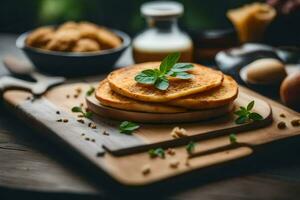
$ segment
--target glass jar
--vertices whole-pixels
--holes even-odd
[[[148,26],[148,28],[139,34],[134,38],[132,47],[133,51],[133,56],[136,63],[151,61],[160,61],[169,54],[175,52],[181,52],[180,62],[192,62],[193,54],[193,44],[191,38],[185,33],[179,29],[177,21],[178,17],[182,15],[184,10],[182,4],[176,2],[168,1],[159,1],[155,2],[144,3],[141,7],[141,13],[146,19]]]

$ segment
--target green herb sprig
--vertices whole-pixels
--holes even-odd
[[[186,146],[186,152],[187,150],[188,154],[192,154],[194,152],[196,145],[196,143],[192,141],[190,141]]]
[[[164,58],[160,65],[158,69],[147,69],[142,71],[138,74],[135,76],[135,80],[139,83],[150,85],[154,85],[157,89],[162,90],[166,90],[169,86],[169,82],[167,78],[169,76],[175,77],[181,79],[189,79],[193,77],[194,76],[186,72],[194,67],[192,64],[188,63],[177,63],[180,57],[180,53],[171,53],[173,54],[169,54],[166,58]]]
[[[246,123],[250,121],[258,121],[263,119],[263,117],[259,114],[255,112],[251,112],[252,108],[253,109],[255,102],[253,101],[251,101],[247,106],[246,108],[242,106],[239,108],[241,109],[236,111],[233,113],[239,117],[235,120],[236,125],[237,124],[242,124]]]
[[[231,144],[236,144],[237,142],[237,136],[234,134],[230,134],[229,136],[229,140]]]
[[[160,148],[155,148],[157,149],[150,149],[148,152],[149,156],[152,158],[158,157],[163,158],[165,158],[165,153],[164,149]]]
[[[92,112],[88,111],[84,111],[82,107],[78,106],[76,106],[72,108],[71,111],[77,113],[81,113],[85,118],[89,118],[89,120],[92,116]]]
[[[89,89],[86,93],[86,96],[90,96],[94,93],[95,89],[96,88],[92,86],[91,85]]]
[[[126,134],[130,135],[134,131],[140,127],[139,125],[132,122],[126,121],[124,121],[120,124],[119,129],[120,133]]]

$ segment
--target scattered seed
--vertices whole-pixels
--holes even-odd
[[[96,157],[101,157],[102,155],[101,151],[100,153],[99,151],[96,155]]]
[[[59,119],[55,121],[59,122],[62,122],[64,120],[61,119]]]
[[[77,122],[84,124],[84,120],[82,119],[77,119]]]
[[[278,129],[285,129],[286,127],[286,123],[282,121],[277,124]]]
[[[300,126],[300,119],[295,119],[291,121],[291,125],[295,127],[298,126]]]
[[[80,107],[83,107],[85,105],[82,103],[80,103]]]
[[[143,166],[142,169],[142,174],[145,175],[149,174],[151,171],[150,165],[148,164],[147,164]]]
[[[81,114],[76,117],[83,118],[84,118],[84,115]]]
[[[77,89],[76,87],[76,91],[78,94],[82,92],[82,90],[79,86]]]
[[[70,98],[70,95],[68,94],[67,93],[66,98]]]
[[[90,123],[92,122],[88,123],[88,127],[91,127],[92,123]]]
[[[179,161],[177,160],[173,160],[169,162],[171,163],[168,165],[172,168],[177,168],[179,164]]]
[[[175,150],[171,148],[168,148],[167,150],[167,154],[172,155],[172,156],[176,154]]]
[[[95,139],[91,139],[91,142],[95,142],[96,140]]]
[[[85,133],[82,133],[81,136],[85,136]]]
[[[186,158],[185,163],[186,166],[190,166],[189,160],[190,159]]]
[[[31,97],[29,96],[25,99],[27,100],[31,100]]]
[[[88,141],[91,139],[87,137],[86,136],[85,140]]]
[[[56,114],[59,115],[60,113],[60,111],[56,111]]]
[[[63,122],[66,123],[68,122],[68,119],[63,119]]]
[[[74,98],[78,98],[79,95],[78,94],[74,94],[73,96]]]
[[[285,118],[286,117],[285,114],[281,113],[280,116],[280,117]]]
[[[95,124],[92,124],[91,127],[92,129],[96,129],[97,128]]]
[[[103,130],[103,135],[107,135],[108,137],[109,133],[105,131],[104,131]]]

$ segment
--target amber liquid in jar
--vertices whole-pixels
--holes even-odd
[[[183,8],[181,4],[176,2],[150,2],[142,5],[141,10],[142,14],[146,17],[146,19],[148,26],[146,30],[136,36],[133,41],[132,47],[133,53],[133,57],[136,63],[139,63],[153,61],[160,61],[164,58],[171,53],[177,52],[181,53],[180,62],[193,62],[193,44],[191,38],[184,32],[179,28],[177,23],[177,19],[183,12]]]
[[[148,62],[153,61],[160,61],[164,58],[169,54],[173,52],[180,52],[181,54],[180,61],[183,62],[192,62],[193,60],[193,50],[192,46],[189,47],[185,49],[182,49],[175,51],[173,49],[168,51],[163,52],[161,51],[152,51],[148,49],[142,49],[135,47],[133,49],[133,56],[136,63]]]

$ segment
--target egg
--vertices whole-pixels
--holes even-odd
[[[286,105],[296,110],[300,111],[300,72],[294,72],[296,73],[291,74],[285,78],[281,85],[280,89],[280,93],[281,99]]]
[[[246,66],[246,73],[247,81],[251,83],[255,83],[260,84],[258,83],[265,84],[276,84],[281,83],[281,81],[285,78],[287,74],[284,64],[280,61],[276,59],[270,58],[263,58],[265,59],[260,59],[253,62]]]

